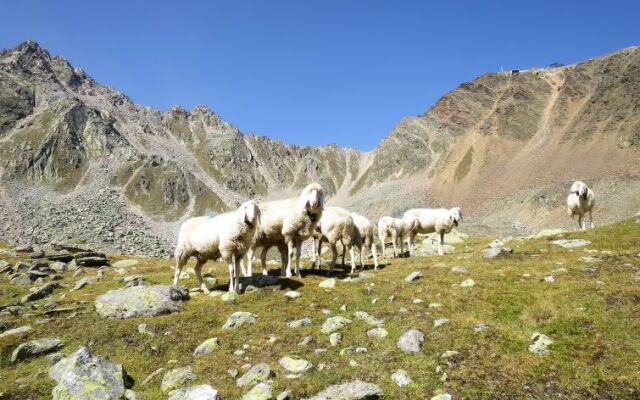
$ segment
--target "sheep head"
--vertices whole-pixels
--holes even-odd
[[[256,202],[251,200],[242,204],[239,209],[240,209],[243,215],[243,220],[248,226],[253,227],[260,223],[260,210]]]
[[[462,215],[461,210],[459,207],[455,207],[450,210],[450,219],[456,227],[458,226],[461,221],[462,223]]]
[[[587,199],[588,191],[588,186],[584,183],[580,181],[576,181],[572,184],[571,189],[571,193],[575,193],[578,197],[581,197],[586,200]]]
[[[323,209],[324,203],[324,191],[321,185],[317,183],[311,183],[304,188],[300,196],[300,204],[306,211],[309,216],[312,214],[317,217]]]

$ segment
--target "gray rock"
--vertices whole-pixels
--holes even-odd
[[[367,331],[367,336],[370,337],[380,338],[384,338],[388,336],[388,332],[386,329],[379,327],[375,328],[374,328]]]
[[[60,261],[56,261],[52,263],[49,266],[51,269],[58,273],[62,273],[67,272],[67,264],[63,262]]]
[[[307,400],[368,400],[383,399],[383,390],[377,385],[356,380],[348,383],[330,386]]]
[[[48,354],[45,358],[52,364],[54,364],[65,358],[65,355],[63,353],[59,352],[53,352],[55,353]]]
[[[412,282],[422,277],[423,275],[421,272],[417,271],[410,273],[405,279],[406,282]]]
[[[174,390],[169,393],[169,400],[220,400],[222,399],[217,390],[216,390],[209,385],[197,385],[190,387]]]
[[[194,352],[194,356],[197,356],[210,354],[218,347],[220,343],[219,338],[215,337],[208,339],[202,343],[196,348]]]
[[[483,323],[477,323],[479,324],[475,324],[473,328],[474,333],[478,333],[488,329],[490,328],[490,325]]]
[[[163,367],[157,369],[151,373],[142,381],[141,386],[144,387],[148,385],[151,381],[165,371],[165,368],[161,368]]]
[[[285,292],[285,296],[290,299],[294,299],[300,297],[301,295],[301,293],[297,291],[290,291],[292,290]]]
[[[141,334],[145,334],[151,336],[155,336],[155,327],[149,325],[145,323],[142,323],[138,325],[138,332]]]
[[[88,276],[83,278],[82,278],[76,282],[72,290],[76,291],[81,289],[88,285],[88,284],[97,282],[99,277],[95,276]]]
[[[529,346],[529,351],[535,354],[539,355],[543,355],[548,353],[549,351],[547,347],[554,342],[550,338],[543,334],[536,332],[531,337],[532,342]]]
[[[22,273],[14,276],[10,279],[10,284],[13,285],[22,286],[31,285],[32,281],[29,274],[27,273]]]
[[[143,397],[134,391],[130,389],[126,389],[125,391],[124,398],[126,400],[143,400]]]
[[[397,343],[398,348],[403,352],[412,353],[417,353],[421,351],[425,339],[423,333],[414,329],[412,329],[405,332],[399,339]]]
[[[0,333],[4,332],[12,328],[14,325],[13,323],[8,321],[0,320]]]
[[[50,368],[49,373],[50,377],[58,383],[54,388],[52,392],[53,399],[67,399],[88,400],[101,399],[108,400],[121,398],[124,394],[125,390],[132,382],[121,365],[109,362],[104,358],[93,354],[89,349],[82,347],[78,351],[63,359]]]
[[[225,323],[222,328],[225,329],[235,329],[244,325],[251,324],[255,323],[258,317],[254,314],[247,312],[235,312],[229,317]]]
[[[365,321],[368,324],[374,326],[379,326],[377,327],[384,325],[384,321],[380,319],[378,319],[372,316],[366,312],[360,311],[356,311],[353,316],[357,319]]]
[[[414,382],[413,381],[405,370],[397,370],[391,375],[391,379],[400,387],[402,387],[410,384]]]
[[[508,247],[492,247],[483,251],[483,258],[494,258],[500,255],[512,254],[514,250]]]
[[[20,344],[13,352],[11,358],[12,363],[18,362],[30,358],[34,358],[54,352],[65,346],[59,338],[44,338],[34,340]]]
[[[581,239],[562,239],[558,240],[555,240],[550,243],[560,246],[564,248],[574,248],[586,246],[590,244],[591,244],[591,242],[587,240]]]
[[[262,363],[253,366],[241,377],[236,380],[236,385],[239,387],[248,386],[252,386],[257,384],[269,380],[273,376],[273,372],[268,364]]]
[[[447,318],[439,318],[441,319],[434,320],[433,327],[434,329],[451,322],[451,320]]]
[[[270,384],[262,382],[256,385],[248,392],[242,397],[242,400],[269,400],[273,399],[272,389]]]
[[[321,333],[329,334],[341,329],[352,322],[352,321],[348,319],[341,316],[334,316],[336,317],[331,317],[326,320],[323,324],[321,328]]]
[[[336,284],[336,280],[332,278],[324,280],[321,282],[320,282],[318,286],[322,288],[331,289],[329,288],[334,288]]]
[[[164,376],[162,380],[161,387],[161,391],[164,392],[171,391],[187,384],[193,381],[197,378],[193,371],[191,366],[177,368],[167,372]]]
[[[577,260],[581,262],[591,263],[595,263],[602,262],[602,259],[594,257],[588,256],[584,257],[581,257]]]
[[[472,279],[468,279],[460,283],[460,287],[466,288],[475,286],[475,281]]]
[[[56,282],[50,282],[40,287],[33,292],[22,297],[21,302],[23,304],[27,302],[41,299],[49,295],[53,292],[55,288],[59,288],[60,284]]]
[[[286,356],[279,359],[279,364],[286,370],[290,372],[298,374],[305,373],[313,367],[312,363],[306,360],[299,358],[294,358]]]
[[[282,392],[276,397],[276,400],[291,400],[292,398],[292,393],[287,390]]]
[[[445,394],[440,394],[432,397],[431,400],[452,400],[452,395],[451,395],[447,393],[443,393]]]
[[[308,317],[305,317],[300,319],[288,322],[287,324],[289,328],[298,328],[302,326],[310,325],[312,322],[312,318]]]
[[[451,270],[452,272],[461,273],[468,273],[467,269],[463,266],[453,266]]]
[[[339,332],[335,332],[330,334],[329,339],[331,346],[336,346],[341,342],[343,337],[342,333]]]
[[[236,303],[240,298],[240,296],[237,292],[233,291],[230,291],[223,293],[220,297],[221,300],[228,303]]]
[[[312,336],[305,336],[298,344],[298,346],[306,346],[313,342],[314,341],[314,337]]]
[[[31,330],[33,328],[29,325],[25,325],[17,328],[11,329],[9,329],[5,331],[0,334],[0,338],[4,338],[5,337],[23,333],[25,333]]]
[[[98,297],[95,303],[96,310],[101,316],[122,319],[141,316],[153,316],[171,313],[182,310],[182,302],[189,299],[188,293],[183,289],[173,286],[154,285],[152,286],[138,286],[110,291]]]
[[[124,259],[126,260],[121,260],[114,263],[112,265],[113,268],[130,268],[134,266],[136,266],[140,263],[136,260],[130,259]]]

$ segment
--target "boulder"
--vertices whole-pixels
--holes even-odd
[[[321,333],[329,334],[341,329],[352,322],[352,321],[348,319],[341,316],[334,316],[336,317],[331,317],[326,320],[323,324],[321,328]]]
[[[25,304],[24,303],[41,299],[51,294],[54,290],[60,286],[57,282],[50,282],[40,287],[33,292],[26,295],[21,298],[21,303]]]
[[[222,399],[216,390],[209,385],[198,385],[190,387],[174,390],[169,393],[169,400],[220,400]]]
[[[255,385],[259,383],[264,382],[270,379],[274,375],[269,365],[265,363],[261,363],[253,366],[241,377],[236,380],[236,384],[238,387],[251,386]]]
[[[414,271],[416,272],[413,272],[406,277],[405,276],[405,281],[408,282],[412,282],[422,277],[422,273],[418,271]]]
[[[186,366],[188,367],[183,367],[174,369],[167,372],[164,376],[161,383],[161,391],[164,392],[170,391],[178,388],[188,383],[193,381],[197,378],[193,371],[191,366]]]
[[[110,291],[98,297],[95,302],[96,311],[102,316],[123,319],[141,316],[153,316],[166,314],[182,310],[182,302],[189,299],[188,293],[183,289],[173,286],[155,285],[151,286],[138,286]]]
[[[52,392],[53,399],[101,400],[120,399],[124,395],[125,389],[132,385],[132,380],[120,364],[112,363],[102,357],[95,355],[85,346],[74,353],[58,362],[50,368],[49,374],[57,383]]]
[[[391,375],[391,379],[400,387],[402,387],[410,384],[414,382],[413,381],[405,370],[397,370]]]
[[[280,358],[279,363],[284,369],[290,372],[297,374],[305,373],[313,367],[312,363],[306,360],[299,358],[294,358],[287,356]]]
[[[397,343],[398,348],[403,352],[412,353],[417,353],[421,352],[422,348],[425,338],[423,333],[415,329],[411,329],[402,334]]]
[[[529,351],[535,354],[539,355],[543,355],[548,353],[549,351],[547,347],[554,342],[550,338],[543,334],[536,332],[531,337],[532,342],[529,346]]]
[[[229,317],[225,323],[222,328],[225,329],[235,329],[244,325],[251,324],[255,323],[258,317],[254,314],[247,312],[235,312]]]
[[[218,347],[220,343],[219,338],[215,337],[206,340],[197,347],[194,352],[194,356],[197,356],[210,354]]]

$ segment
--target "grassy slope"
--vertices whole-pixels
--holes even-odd
[[[74,318],[54,317],[46,324],[33,323],[42,317],[4,317],[20,325],[28,322],[35,328],[29,333],[0,340],[0,390],[8,398],[49,398],[54,382],[47,375],[49,365],[44,357],[13,366],[8,363],[14,347],[26,340],[56,335],[64,339],[66,354],[84,344],[122,364],[137,382],[133,388],[148,399],[161,397],[158,377],[145,389],[139,383],[155,369],[194,365],[200,383],[209,383],[220,391],[224,398],[238,398],[250,388],[238,389],[226,370],[265,361],[276,371],[275,392],[289,388],[297,399],[310,395],[331,384],[357,379],[381,384],[387,398],[427,399],[443,390],[463,398],[546,398],[564,394],[564,398],[637,398],[640,394],[640,313],[640,294],[633,278],[640,266],[640,226],[631,220],[566,237],[583,237],[594,242],[586,249],[614,251],[614,255],[590,254],[582,248],[571,251],[556,246],[543,239],[511,243],[516,253],[512,256],[486,262],[479,254],[491,239],[477,237],[458,247],[455,254],[442,257],[420,257],[392,260],[373,277],[356,283],[338,282],[335,289],[327,290],[317,287],[324,276],[316,274],[287,282],[303,293],[299,299],[288,300],[278,286],[243,295],[239,303],[231,305],[206,296],[195,297],[185,303],[185,311],[168,316],[125,320],[101,320],[93,310],[94,297],[122,285],[111,270],[106,279],[74,293],[60,288],[50,299],[37,302],[41,306],[68,291],[60,306],[79,306],[83,310]],[[319,333],[324,318],[323,307],[350,318],[357,309],[383,319],[390,336],[384,339],[367,338],[368,325],[358,319],[344,330],[343,344],[330,348],[327,335]],[[284,355],[298,355],[317,365],[324,362],[329,369],[311,371],[298,380],[288,380],[276,360]],[[406,356],[395,347],[398,337],[408,328],[419,328],[427,336],[422,354]],[[142,259],[134,274],[144,274],[151,283],[170,283],[170,262]],[[258,313],[258,323],[232,332],[220,329],[229,314],[239,310]],[[532,332],[547,333],[555,342],[547,356],[535,356],[527,350]],[[219,336],[222,346],[212,355],[195,358],[191,354],[198,344],[210,337]],[[400,368],[407,370],[416,383],[404,388],[397,388],[390,379],[391,373]],[[585,272],[578,258],[589,254],[604,259],[595,272]],[[29,289],[11,286],[3,280],[0,287],[8,293],[0,297],[2,305]],[[313,317],[313,325],[290,330],[284,322],[306,316]],[[340,356],[339,351],[346,346],[366,346],[369,353]],[[157,334],[153,337],[137,333],[137,325],[142,322],[155,326]],[[555,284],[539,280],[561,265],[569,272],[557,275]],[[425,277],[414,283],[405,283],[403,278],[412,271],[422,271]],[[217,264],[212,270],[222,283],[227,283],[225,268]],[[472,326],[480,321],[494,327],[481,333],[473,333]],[[449,364],[439,356],[448,350],[461,352]],[[296,345],[305,335],[313,335],[316,342],[304,347]],[[448,317],[453,322],[433,330],[434,319]],[[474,288],[459,288],[459,282],[471,277],[477,282]],[[452,265],[464,265],[470,273],[464,275],[449,271]],[[243,357],[232,354],[244,344],[251,345]],[[440,364],[447,375],[446,380],[434,370]],[[441,309],[428,308],[430,301],[443,304]],[[313,351],[322,346],[329,351],[319,356]],[[271,334],[279,339],[271,345],[267,340]],[[424,304],[412,304],[414,298],[424,299]],[[528,280],[521,278],[525,272],[534,276]],[[348,366],[351,359],[359,363],[357,367]],[[69,273],[63,282],[74,283]],[[338,311],[346,303],[348,312]],[[15,383],[16,378],[24,378],[20,385]],[[398,312],[404,306],[408,313]],[[41,307],[32,312],[39,315]]]

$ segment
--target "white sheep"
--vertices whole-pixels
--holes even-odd
[[[393,245],[393,253],[394,257],[398,257],[399,255],[397,251],[397,242],[400,241],[401,252],[400,255],[404,253],[404,240],[406,232],[406,225],[403,219],[395,218],[388,216],[384,216],[378,222],[378,234],[380,242],[381,242],[383,257],[386,257],[386,239],[390,237]]]
[[[209,260],[215,260],[221,257],[229,266],[230,281],[229,286],[229,291],[236,291],[239,287],[239,265],[253,240],[257,228],[260,222],[260,209],[254,201],[246,201],[237,210],[210,217],[209,216],[190,218],[181,225],[175,253],[176,264],[173,282],[176,286],[182,269],[190,257],[195,257],[197,261],[194,270],[202,291],[208,293],[208,289],[204,283],[201,274],[202,266]]]
[[[356,229],[354,239],[354,247],[358,248],[360,256],[360,263],[363,270],[364,268],[364,258],[366,258],[366,249],[370,247],[374,260],[374,269],[377,270],[378,266],[377,250],[376,248],[374,227],[370,221],[365,217],[359,214],[353,212],[351,213]],[[344,260],[345,250],[343,250],[343,258]],[[344,244],[342,249],[345,249]]]
[[[407,229],[409,252],[411,256],[413,253],[413,245],[417,234],[438,233],[438,255],[444,255],[444,235],[448,233],[462,221],[462,214],[459,207],[455,207],[450,209],[411,209],[405,212],[402,219],[406,222]]]
[[[324,202],[324,191],[321,185],[317,183],[311,183],[305,187],[299,197],[276,201],[266,202],[259,205],[262,215],[262,221],[256,233],[255,238],[247,254],[248,260],[247,275],[252,275],[253,254],[258,247],[262,248],[261,258],[263,275],[267,275],[266,262],[267,251],[273,246],[278,246],[282,253],[282,274],[291,277],[291,266],[295,250],[296,262],[295,270],[297,277],[301,276],[299,267],[302,242],[312,236],[318,221],[322,217]],[[286,257],[282,251],[286,246]]]
[[[351,273],[355,272],[354,240],[356,235],[356,228],[353,217],[349,211],[339,207],[327,207],[323,212],[322,216],[316,227],[317,232],[314,236],[314,245],[317,241],[317,247],[315,244],[313,249],[317,249],[317,255],[320,259],[322,243],[326,241],[329,243],[332,253],[332,260],[330,266],[330,272],[333,272],[338,255],[337,246],[337,242],[341,241],[342,245],[349,248],[351,259]],[[343,251],[343,266],[345,258]]]
[[[572,219],[574,230],[586,230],[586,224],[584,220],[584,216],[588,211],[591,228],[594,227],[592,216],[592,212],[595,205],[595,194],[586,184],[580,181],[575,181],[570,188],[570,193],[567,198],[567,206],[568,214]],[[578,226],[576,226],[575,215],[578,215]]]

